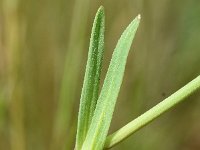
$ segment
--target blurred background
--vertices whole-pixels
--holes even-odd
[[[142,18],[141,23],[128,58],[123,84],[119,95],[110,130],[110,134],[164,99],[200,74],[200,0],[103,0],[99,1],[83,0],[0,0],[0,150],[70,150],[74,148],[79,100],[86,62],[92,23],[97,10],[100,5],[104,5],[106,16],[105,47],[105,52],[101,82],[103,82],[113,50],[122,32],[135,16],[140,13]],[[200,150],[200,92],[196,92],[185,101],[156,120],[120,144],[113,148],[113,150],[129,149],[134,150]]]

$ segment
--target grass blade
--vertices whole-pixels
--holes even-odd
[[[87,28],[87,24],[89,13],[89,9],[91,0],[73,0],[73,5],[72,3],[73,8],[71,14],[70,29],[68,42],[67,44],[64,65],[62,77],[60,84],[60,89],[58,92],[58,102],[55,114],[55,118],[52,136],[51,150],[59,149],[63,149],[68,150],[74,144],[68,142],[68,135],[77,132],[71,125],[76,123],[76,119],[72,119],[74,104],[75,106],[75,101],[77,94],[77,90],[79,86],[79,81],[78,83],[80,73],[80,69],[81,65],[85,40],[84,38],[86,33]],[[75,134],[72,134],[71,137],[75,137]]]
[[[109,68],[103,85],[101,93],[99,97],[94,115],[94,116],[85,141],[83,145],[83,150],[99,150],[103,149],[108,130],[109,128],[113,113],[117,97],[119,92],[123,77],[127,58],[128,54],[130,48],[137,29],[139,25],[140,20],[140,16],[137,16],[126,29],[123,33],[119,40],[115,49],[113,53]]]
[[[199,76],[193,80],[186,85],[170,96],[143,114],[114,133],[108,136],[106,140],[105,147],[106,148],[110,148],[122,141],[137,131],[141,128],[149,123],[171,108],[175,106],[177,104],[182,101],[191,94],[200,88],[200,76]]]
[[[93,25],[90,42],[90,44],[86,69],[83,86],[82,90],[79,110],[78,123],[77,133],[76,142],[76,148],[77,150],[81,149],[82,145],[84,141],[90,125],[96,105],[98,97],[99,86],[99,82],[102,65],[102,61],[104,48],[104,31],[105,21],[104,10],[102,6],[101,6],[97,12]]]

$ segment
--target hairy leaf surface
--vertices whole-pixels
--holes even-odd
[[[78,122],[77,134],[76,141],[76,150],[82,149],[81,148],[84,141],[90,125],[93,116],[97,101],[98,97],[99,86],[100,76],[102,66],[102,62],[104,47],[104,29],[105,23],[104,10],[102,6],[101,6],[97,12],[93,25],[90,41],[90,43],[87,62],[86,69],[83,86],[81,95],[79,111]]]
[[[131,45],[140,21],[140,15],[133,20],[123,33],[119,40],[115,49],[113,53],[112,57],[106,76],[97,104],[92,122],[89,129],[86,139],[83,145],[83,150],[99,150],[103,149],[105,141],[111,121],[116,101],[119,92],[123,77],[127,58]]]

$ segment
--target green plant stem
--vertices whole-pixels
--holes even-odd
[[[168,110],[173,107],[177,104],[182,101],[191,94],[196,91],[200,88],[200,75],[190,82],[173,94],[155,106],[140,116],[123,127],[114,133],[108,136],[106,140],[106,142],[104,148],[110,148],[122,141],[152,121]]]

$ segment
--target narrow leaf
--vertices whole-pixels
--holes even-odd
[[[140,116],[123,127],[114,133],[108,136],[106,140],[105,147],[103,148],[110,148],[122,141],[137,131],[141,128],[148,124],[155,119],[168,110],[172,108],[194,92],[198,90],[200,87],[200,76],[197,77],[186,85],[170,96],[152,108]]]
[[[90,125],[93,116],[97,101],[98,97],[99,86],[99,82],[102,65],[102,61],[104,48],[104,29],[105,23],[104,10],[102,6],[101,6],[97,12],[94,21],[91,36],[87,62],[86,69],[83,86],[81,95],[79,111],[78,122],[77,134],[76,141],[76,150],[82,149],[81,148],[84,141]]]
[[[85,141],[83,145],[83,150],[99,150],[103,149],[108,130],[109,129],[113,113],[117,97],[119,92],[123,77],[127,58],[128,54],[130,48],[137,29],[139,25],[140,20],[140,16],[137,16],[131,23],[124,32],[120,38],[114,51],[112,57],[104,83],[98,100],[93,119],[91,124]]]

